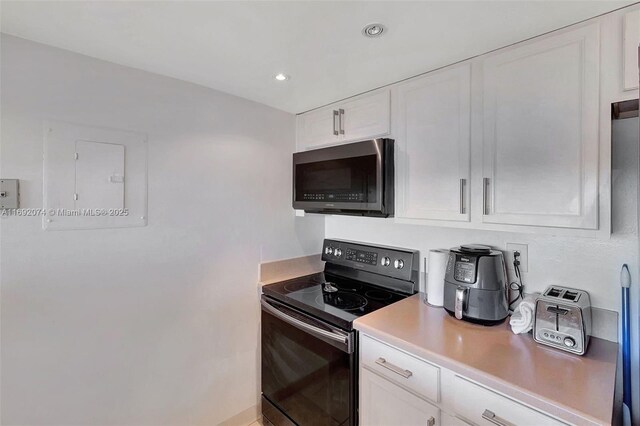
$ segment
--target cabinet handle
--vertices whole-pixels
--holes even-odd
[[[339,111],[335,110],[333,110],[333,134],[337,136],[339,133],[336,127],[336,117],[340,116],[339,115]]]
[[[339,109],[339,133],[343,135],[345,134],[344,128],[343,125],[343,119],[345,112],[343,108]]]
[[[489,178],[483,178],[483,214],[485,215],[489,215],[489,211],[488,194],[489,190],[490,180]]]
[[[465,214],[466,209],[465,208],[465,201],[464,192],[466,183],[466,179],[462,178],[460,180],[460,190],[459,188],[460,194],[459,193],[460,199],[460,214]]]
[[[403,377],[407,379],[412,376],[412,372],[408,370],[405,370],[401,368],[386,361],[384,358],[380,357],[375,362],[379,365]]]
[[[501,426],[515,426],[514,424],[507,421],[497,416],[491,411],[487,409],[485,409],[482,415],[482,418],[496,425]]]
[[[435,419],[432,415],[427,421],[427,426],[435,426]]]

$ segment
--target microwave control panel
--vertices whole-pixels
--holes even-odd
[[[302,201],[317,201],[340,202],[363,202],[365,199],[365,194],[361,193],[302,193]]]

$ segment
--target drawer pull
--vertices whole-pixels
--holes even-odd
[[[487,409],[485,409],[482,415],[482,418],[496,425],[501,426],[514,426],[513,424],[497,416],[491,411]]]
[[[380,357],[375,362],[379,365],[403,377],[407,379],[412,376],[412,372],[408,370],[405,370],[386,361],[384,358]]]
[[[435,426],[435,419],[432,415],[427,421],[427,426]]]

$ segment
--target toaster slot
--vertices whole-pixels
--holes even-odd
[[[559,297],[562,291],[563,290],[556,288],[552,287],[548,289],[545,295],[545,296],[552,297]]]
[[[577,292],[566,290],[563,296],[562,297],[563,299],[575,302],[577,301],[579,297],[579,293]]]

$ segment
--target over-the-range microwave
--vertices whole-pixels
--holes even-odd
[[[339,214],[384,217],[394,216],[394,141],[390,139],[374,139],[358,142],[295,153],[293,155],[293,208],[312,213]]]

